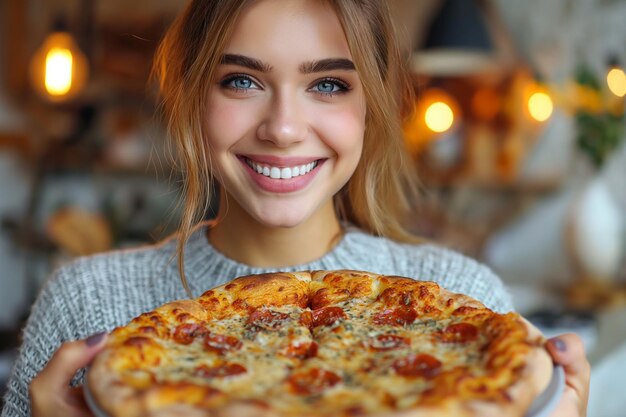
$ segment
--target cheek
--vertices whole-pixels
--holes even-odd
[[[239,140],[244,137],[254,124],[253,112],[243,108],[242,104],[235,101],[221,100],[215,100],[208,106],[206,114],[206,121],[207,139],[210,145],[217,149],[231,146]]]
[[[321,131],[321,135],[329,146],[342,158],[359,158],[363,142],[365,122],[365,112],[358,109],[347,108],[345,109],[335,109],[325,114],[325,116],[320,118],[318,126],[322,126]]]

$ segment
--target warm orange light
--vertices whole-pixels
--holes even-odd
[[[46,54],[45,71],[45,88],[49,94],[55,96],[64,95],[68,93],[72,86],[73,58],[73,54],[69,49],[63,48],[53,48]]]
[[[454,121],[454,115],[453,111],[449,105],[442,101],[438,101],[429,105],[425,112],[424,119],[427,127],[434,132],[438,133],[442,133],[448,130],[452,125]]]
[[[403,127],[405,139],[409,148],[415,152],[419,152],[423,149],[429,146],[431,142],[441,138],[440,133],[446,132],[459,122],[461,115],[458,104],[454,98],[444,90],[435,88],[431,88],[418,95],[412,116]]]
[[[61,101],[69,99],[81,92],[86,82],[88,75],[87,59],[78,47],[68,32],[56,32],[51,34],[33,56],[30,69],[33,88],[42,96],[51,101]]]
[[[607,77],[607,84],[611,92],[615,95],[619,97],[624,97],[626,94],[626,75],[623,69],[619,68],[613,68],[608,72]]]
[[[528,109],[530,114],[532,118],[540,122],[544,122],[552,115],[553,109],[553,103],[550,95],[545,92],[538,91],[533,93],[532,93],[528,100]]]
[[[502,99],[495,89],[487,87],[482,87],[473,96],[471,102],[472,111],[478,119],[486,121],[492,120],[499,112],[502,106]]]

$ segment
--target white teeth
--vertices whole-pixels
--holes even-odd
[[[260,174],[273,179],[288,179],[302,175],[308,174],[310,171],[318,165],[318,161],[317,161],[304,165],[292,167],[275,167],[259,164],[248,159],[245,159],[246,163],[255,171]]]

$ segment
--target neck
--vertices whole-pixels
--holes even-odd
[[[275,227],[264,225],[253,218],[231,198],[230,204],[222,203],[226,198],[221,198],[219,213],[216,222],[209,230],[209,240],[214,247],[226,256],[236,261],[255,267],[273,267],[277,268],[307,263],[320,258],[332,249],[339,241],[342,235],[342,228],[331,201],[302,223],[293,227]]]

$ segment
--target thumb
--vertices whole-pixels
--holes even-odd
[[[571,333],[563,334],[549,340],[546,346],[552,357],[555,363],[563,367],[565,372],[567,385],[574,389],[583,404],[587,403],[589,381],[590,379],[590,364],[586,358],[584,346],[581,339],[578,335]]]
[[[589,365],[586,359],[584,346],[579,336],[572,333],[563,334],[551,339],[547,343],[547,348],[555,362],[563,367],[567,376],[580,376],[584,377],[589,371]]]
[[[82,368],[88,365],[95,356],[104,346],[107,334],[103,332],[92,335],[86,339],[65,343],[54,353],[45,369],[41,373],[42,380],[52,378],[57,381],[62,381],[68,384],[78,369]]]

